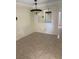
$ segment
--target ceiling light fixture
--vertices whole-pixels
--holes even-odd
[[[48,7],[48,11],[44,12],[47,14],[51,14],[52,13],[49,9]]]
[[[35,4],[34,2],[35,8],[36,9],[29,10],[32,12],[36,14],[37,14],[42,11],[41,9],[37,9],[37,0],[34,0]]]

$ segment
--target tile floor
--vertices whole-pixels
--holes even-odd
[[[16,59],[63,59],[61,58],[62,56],[62,41],[59,39],[57,39],[57,36],[53,35],[46,34],[40,33],[35,33],[37,32],[33,33],[32,34],[21,39],[16,42]]]

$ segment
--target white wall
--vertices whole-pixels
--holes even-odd
[[[52,23],[41,23],[38,21],[42,19],[41,18],[43,15],[43,13],[40,13],[40,15],[34,17],[34,19],[35,25],[34,23],[35,27],[35,31],[38,32],[46,33],[51,34],[57,35],[58,33],[58,12],[57,8],[51,8],[53,9],[52,12],[52,19],[51,17]]]
[[[27,7],[22,6],[18,5],[16,5],[16,15],[18,18],[18,20],[16,22],[16,40],[17,40],[32,33],[33,31],[33,24],[32,15]]]

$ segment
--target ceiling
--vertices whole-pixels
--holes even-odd
[[[38,8],[45,9],[53,7],[57,6],[56,7],[61,9],[62,7],[62,0],[37,0],[38,6]],[[29,9],[34,8],[34,0],[16,0],[16,5],[25,6],[29,8]]]
[[[16,0],[16,2],[25,4],[32,5],[33,5],[34,1],[35,0]],[[37,0],[38,4],[45,4],[53,2],[62,1],[60,0]]]

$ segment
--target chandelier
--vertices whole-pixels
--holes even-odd
[[[36,9],[29,10],[32,12],[36,14],[37,14],[43,10],[37,8],[37,0],[34,0],[35,4],[34,2],[35,8]]]

